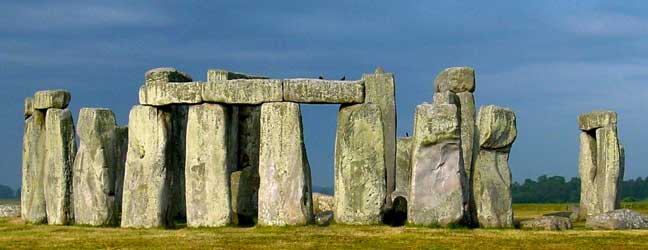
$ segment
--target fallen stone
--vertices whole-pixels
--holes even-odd
[[[44,90],[42,91],[37,91],[34,96],[33,103],[33,108],[36,109],[40,109],[40,110],[53,108],[54,109],[64,109],[68,106],[71,99],[70,93],[64,90]]]
[[[142,228],[165,227],[173,226],[173,211],[172,196],[173,190],[171,190],[174,171],[171,162],[169,151],[172,146],[170,141],[172,136],[171,125],[171,113],[154,107],[136,105],[131,109],[129,117],[128,148],[127,159],[125,169],[121,226],[128,228]]]
[[[33,99],[31,97],[27,97],[24,101],[24,118],[26,119],[32,116],[32,115],[34,111],[33,103]]]
[[[629,209],[619,209],[608,212],[588,217],[586,224],[586,228],[591,229],[616,230],[639,229],[648,229],[648,217],[644,215]]]
[[[389,208],[391,204],[390,194],[394,191],[396,186],[395,182],[396,168],[396,114],[395,91],[395,81],[393,73],[387,73],[379,66],[373,74],[364,74],[362,79],[365,81],[365,103],[374,103],[380,107],[383,130],[384,153],[386,173],[386,185],[387,191],[386,204]]]
[[[76,224],[99,226],[104,225],[118,225],[119,209],[116,202],[116,182],[119,165],[121,165],[122,158],[118,139],[115,115],[110,109],[84,108],[80,110],[77,130],[80,141],[79,149],[74,162],[73,183],[74,188],[81,191],[74,192],[74,212]]]
[[[141,86],[139,90],[139,101],[141,105],[162,106],[172,104],[197,104],[202,103],[202,93],[205,82],[177,82],[167,83],[161,82],[163,83],[152,83]]]
[[[318,226],[323,227],[329,226],[333,220],[334,216],[334,215],[333,211],[328,210],[326,211],[318,212],[315,217],[315,221]]]
[[[236,225],[252,225],[258,214],[258,196],[260,179],[259,178],[258,168],[247,167],[241,170],[231,173],[231,204],[233,215],[232,222]]]
[[[452,67],[444,70],[440,73],[437,76],[434,83],[436,92],[451,91],[455,93],[467,92],[471,92],[471,93],[475,91],[475,73],[473,68],[467,67]]]
[[[47,216],[48,225],[66,225],[74,222],[73,183],[73,165],[77,150],[75,134],[74,123],[70,110],[56,109],[52,108],[47,110],[45,118],[45,140],[46,154],[44,172],[44,185]]]
[[[515,114],[510,109],[498,107],[493,105],[489,105],[480,107],[479,118],[477,122],[479,130],[479,144],[481,148],[492,149],[497,149],[504,148],[512,144],[515,140],[517,136],[516,123]]]
[[[545,214],[542,216],[552,216],[563,217],[568,219],[572,222],[574,222],[578,220],[578,213],[577,213],[570,211],[564,211],[562,212],[557,212]]]
[[[177,69],[169,67],[164,67],[160,68],[155,68],[150,70],[145,73],[145,83],[146,85],[150,84],[154,84],[176,82],[188,82],[192,81],[191,76],[186,73],[177,70]]]
[[[262,76],[251,75],[242,73],[234,72],[230,72],[225,70],[219,69],[210,69],[207,76],[208,82],[214,82],[226,80],[241,79],[268,79],[268,77]]]
[[[521,221],[520,225],[522,229],[546,230],[565,230],[572,229],[572,224],[569,218],[558,216],[545,216],[547,215],[533,219],[529,220]]]
[[[364,81],[341,81],[314,79],[288,79],[283,81],[283,97],[284,101],[304,103],[326,103],[355,104],[364,102]]]
[[[392,193],[391,198],[392,202],[399,196],[409,200],[409,196],[411,184],[411,172],[412,174],[411,161],[412,137],[398,137],[396,145],[397,145],[396,158],[396,187],[394,192]]]
[[[310,170],[304,144],[301,114],[299,104],[287,102],[264,103],[261,108],[260,150],[259,165],[260,182],[258,212],[258,224],[268,226],[291,225],[304,225],[312,222],[313,217],[312,206],[312,194]]]
[[[412,153],[412,168],[411,185],[408,218],[409,223],[419,225],[438,225],[445,226],[458,223],[463,219],[467,201],[464,195],[465,179],[461,154],[460,129],[458,110],[455,105],[447,104],[439,104],[431,105],[426,103],[417,106],[415,114]]]
[[[224,226],[230,223],[232,211],[230,200],[230,193],[228,157],[228,137],[227,132],[229,128],[228,119],[229,108],[216,104],[193,105],[189,109],[187,128],[186,165],[186,176],[187,226],[192,227],[211,227]]]
[[[39,110],[35,110],[30,117],[25,120],[25,126],[23,140],[22,171],[21,204],[21,216],[25,222],[35,224],[47,223],[47,216],[45,198],[44,171],[46,154],[45,141],[45,113]]]
[[[313,192],[313,210],[316,214],[320,212],[329,211],[334,211],[335,209],[335,197],[331,195],[324,194],[315,192],[314,194]]]
[[[343,106],[339,109],[336,139],[335,156],[335,221],[340,224],[351,224],[360,225],[377,224],[381,222],[387,196],[386,183],[386,172],[383,139],[383,127],[380,107],[375,104],[357,104],[359,105]]]
[[[281,80],[258,79],[237,79],[233,80],[226,80],[204,83],[202,97],[204,102],[210,102],[232,104],[259,104],[269,102],[279,102],[283,101],[283,89]]]
[[[616,127],[617,123],[617,113],[610,111],[592,111],[594,112],[580,114],[578,118],[579,126],[580,130],[586,131],[606,127]]]
[[[0,218],[13,218],[20,217],[21,213],[21,209],[20,205],[4,204],[2,205],[0,205]]]

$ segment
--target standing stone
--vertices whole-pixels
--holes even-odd
[[[73,164],[76,153],[76,144],[74,124],[71,112],[66,109],[48,109],[45,118],[45,140],[46,154],[44,172],[45,197],[48,223],[54,225],[66,225],[74,222],[73,183]]]
[[[22,174],[21,201],[21,216],[26,222],[37,224],[47,222],[47,218],[44,189],[44,166],[46,154],[45,141],[45,112],[38,110],[32,112],[31,116],[25,120],[25,125],[23,141]]]
[[[509,109],[489,105],[480,108],[477,124],[478,130],[479,152],[474,166],[473,187],[478,223],[481,227],[490,228],[498,228],[513,227],[513,217],[511,187],[511,173],[508,164],[509,155],[511,147],[517,136],[515,113]]]
[[[335,219],[337,223],[363,225],[381,223],[387,195],[386,184],[385,148],[384,144],[382,116],[380,107],[375,104],[359,104],[348,106],[342,106],[338,114],[338,121],[335,152]]]
[[[116,210],[118,214],[122,214],[123,197],[124,183],[125,167],[127,158],[128,146],[128,126],[124,126],[120,127],[117,127],[115,131],[115,142],[118,147],[118,161],[116,166],[115,177],[115,204]]]
[[[581,197],[580,202],[581,206],[581,219],[595,215],[612,211],[620,207],[620,184],[623,178],[624,166],[624,154],[622,146],[619,142],[617,134],[617,114],[610,111],[595,111],[590,113],[582,114],[579,117],[579,128],[581,129],[580,140],[579,173],[581,180]]]
[[[260,183],[258,207],[259,211],[258,220],[259,225],[273,226],[282,225],[303,225],[312,222],[312,195],[310,170],[304,145],[302,122],[299,104],[287,102],[264,103],[261,108],[260,150],[259,165]]]
[[[233,214],[232,222],[236,225],[252,225],[258,213],[258,196],[260,179],[259,178],[258,168],[247,167],[241,170],[231,173],[231,206]]]
[[[228,118],[229,108],[218,104],[203,104],[189,107],[187,127],[186,162],[186,192],[187,226],[192,227],[206,227],[225,226],[231,222],[230,189],[228,151]]]
[[[380,108],[383,127],[383,133],[384,151],[386,174],[386,184],[387,192],[386,203],[389,208],[391,205],[391,199],[388,198],[395,189],[396,159],[396,130],[397,126],[396,121],[395,84],[394,74],[390,73],[385,73],[383,69],[379,66],[373,74],[364,74],[363,79],[365,82],[365,103],[374,103]]]
[[[129,117],[128,148],[123,190],[122,220],[121,227],[140,228],[164,227],[173,226],[173,205],[171,200],[173,196],[172,181],[175,166],[171,162],[171,113],[154,107],[137,105],[132,108]]]
[[[33,103],[33,98],[29,97],[27,97],[24,101],[24,118],[26,119],[32,116],[33,112],[34,112]]]
[[[113,112],[108,109],[84,108],[80,111],[77,131],[80,139],[80,146],[74,162],[74,188],[78,190],[74,195],[74,210],[76,224],[93,225],[118,225],[118,215],[116,182],[122,159],[115,116]]]
[[[412,167],[411,185],[408,218],[409,223],[420,225],[438,225],[445,226],[458,223],[463,219],[466,202],[464,195],[465,179],[461,151],[459,111],[455,105],[443,103],[439,101],[432,105],[425,103],[416,107],[411,163]]]
[[[411,175],[412,171],[411,166],[411,161],[412,137],[397,137],[396,172],[396,187],[394,191],[391,196],[392,202],[398,197],[402,197],[409,201],[409,197],[411,182]]]

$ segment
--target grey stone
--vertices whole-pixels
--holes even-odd
[[[476,130],[476,123],[475,119],[476,117],[475,102],[473,94],[469,92],[456,93],[459,100],[460,115],[461,117],[461,141],[465,175],[468,181],[466,191],[469,201],[468,216],[467,220],[473,225],[476,220],[476,209],[473,194],[473,173],[474,161],[479,147],[475,138]]]
[[[570,211],[565,211],[561,212],[557,212],[545,214],[542,216],[552,216],[563,217],[569,219],[570,222],[574,222],[578,220],[578,213]]]
[[[26,97],[24,101],[24,118],[26,119],[32,116],[32,115],[34,111],[33,102],[33,98],[29,97]]]
[[[438,92],[434,93],[433,98],[433,103],[436,104],[449,104],[456,105],[458,109],[460,108],[460,104],[459,97],[454,93],[450,91],[446,91],[442,92]]]
[[[268,79],[268,77],[262,76],[251,75],[242,73],[234,72],[230,72],[226,70],[218,69],[210,69],[207,76],[208,82],[215,82],[224,80],[243,79]]]
[[[250,167],[254,169],[258,174],[259,156],[260,123],[261,110],[261,106],[250,106],[242,105],[238,107],[238,152],[238,170]]]
[[[119,134],[114,113],[110,109],[84,108],[80,110],[77,130],[80,141],[79,149],[74,162],[74,171],[73,178],[74,188],[82,191],[74,192],[74,211],[76,224],[100,226],[101,225],[118,225],[119,209],[116,202],[118,169],[123,165]]]
[[[409,223],[420,225],[438,225],[445,226],[461,222],[464,216],[467,200],[464,194],[465,179],[461,154],[460,127],[457,106],[450,104],[423,104],[417,106],[415,115],[411,165],[412,169],[411,184],[408,218]]]
[[[241,170],[231,173],[231,206],[233,214],[232,222],[236,225],[248,225],[252,224],[254,219],[257,218],[258,212],[258,196],[260,179],[259,177],[258,168],[248,167]]]
[[[326,211],[318,212],[315,216],[315,221],[318,226],[323,227],[329,226],[333,220],[334,216],[334,215],[333,211],[328,210]]]
[[[584,113],[579,115],[578,120],[579,124],[579,128],[584,131],[587,131],[605,127],[617,127],[617,114],[611,111],[607,111],[597,110],[598,111],[593,111],[589,113]]]
[[[20,205],[6,204],[2,204],[4,205],[0,205],[0,218],[13,218],[20,217],[21,213],[21,209]]]
[[[281,102],[283,99],[283,88],[281,80],[260,79],[236,79],[232,80],[224,80],[209,82],[205,83],[203,87],[202,99],[206,102],[210,102],[232,104],[259,104],[267,102]]]
[[[396,130],[397,126],[396,121],[395,84],[394,74],[390,73],[384,73],[383,69],[379,67],[374,74],[364,74],[362,79],[365,81],[365,103],[374,103],[380,107],[383,127],[384,145],[384,152],[386,172],[386,182],[387,192],[386,203],[389,208],[391,205],[390,195],[395,189],[396,159]]]
[[[335,209],[335,196],[315,192],[313,194],[313,210],[316,214],[320,212],[329,211],[334,211]]]
[[[360,80],[356,81],[341,81],[314,79],[287,79],[283,81],[283,97],[284,101],[304,103],[339,103],[343,104],[347,103],[351,104],[355,104],[364,102],[364,81]]]
[[[335,221],[340,224],[377,224],[382,221],[383,211],[388,193],[386,189],[386,178],[385,153],[381,110],[377,104],[357,104],[359,105],[343,106],[339,109],[335,151]]]
[[[228,155],[228,117],[230,108],[217,104],[192,105],[189,109],[187,126],[186,159],[186,192],[187,226],[192,227],[206,227],[225,226],[231,222],[230,182]]]
[[[514,142],[517,136],[516,121],[515,114],[509,108],[503,108],[492,105],[480,107],[479,118],[477,124],[479,132],[479,145],[481,148],[492,149],[499,149],[508,147]]]
[[[303,225],[312,222],[312,194],[310,170],[304,145],[301,114],[299,104],[287,102],[264,103],[261,108],[261,117],[259,170],[260,180],[258,212],[258,224],[267,226],[290,225]]]
[[[118,214],[122,214],[123,196],[124,183],[125,167],[127,158],[128,146],[128,126],[122,126],[116,128],[115,133],[115,142],[118,148],[118,153],[119,157],[117,167],[115,173],[115,207]]]
[[[558,216],[545,216],[547,215],[533,219],[529,220],[521,221],[520,226],[523,229],[546,230],[565,230],[572,229],[572,224],[569,218]]]
[[[56,109],[64,109],[68,106],[71,99],[70,93],[65,90],[44,90],[42,91],[37,91],[34,96],[33,103],[33,108],[36,109],[40,109],[40,110],[53,108]]]
[[[475,161],[473,172],[473,191],[474,199],[477,215],[476,219],[479,225],[486,228],[504,228],[513,226],[513,216],[511,186],[511,174],[508,162],[510,150],[517,134],[516,129],[515,114],[509,109],[493,106],[481,107],[477,121],[477,127],[480,145],[479,152]]]
[[[198,104],[202,102],[202,93],[205,82],[175,82],[169,83],[162,82],[158,83],[151,83],[141,86],[139,90],[139,101],[141,105],[162,106],[172,104]]]
[[[434,83],[436,92],[443,92],[448,90],[456,93],[467,92],[475,92],[475,73],[473,68],[467,67],[452,67],[444,70],[440,73],[437,76]]]
[[[30,117],[25,120],[25,126],[23,140],[22,167],[21,207],[21,216],[26,222],[31,223],[38,224],[47,222],[47,216],[44,189],[45,191],[44,181],[44,171],[46,154],[45,141],[45,111],[35,110]]]
[[[405,198],[405,200],[409,200],[409,196],[411,184],[411,176],[412,172],[411,163],[412,137],[397,137],[396,166],[396,187],[394,191],[391,196],[392,203],[398,196]]]
[[[45,140],[46,154],[44,172],[44,183],[47,217],[48,223],[54,225],[66,225],[74,222],[73,183],[73,165],[77,150],[76,143],[74,124],[71,112],[69,110],[57,109],[52,108],[47,110],[45,121]]]
[[[189,82],[193,79],[186,73],[177,70],[177,69],[169,67],[163,67],[161,68],[155,68],[150,70],[145,73],[145,83],[146,85],[150,84],[154,84],[174,82]]]
[[[174,171],[170,153],[171,147],[172,129],[171,112],[148,106],[137,105],[132,108],[129,116],[128,149],[123,188],[123,198],[121,226],[129,228],[173,227],[173,208],[172,199],[173,195],[172,182]]]
[[[648,216],[639,213],[628,209],[618,209],[596,215],[591,216],[587,217],[586,228],[591,229],[617,230],[632,229],[648,229]]]

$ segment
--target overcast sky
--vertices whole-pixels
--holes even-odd
[[[626,179],[648,175],[648,130],[648,1],[341,1],[295,1],[291,3],[272,1],[197,1],[141,3],[133,4],[128,1],[4,1],[0,10],[0,183],[16,187],[20,185],[23,123],[23,99],[42,89],[65,88],[72,92],[71,108],[76,120],[80,107],[107,107],[114,110],[121,124],[126,124],[129,109],[138,102],[138,90],[148,69],[164,66],[172,66],[189,73],[196,80],[205,80],[208,68],[219,68],[277,78],[324,76],[331,79],[356,79],[380,66],[395,74],[399,136],[412,131],[413,113],[416,105],[432,99],[434,77],[444,68],[452,66],[471,66],[477,70],[477,105],[493,104],[512,108],[517,113],[519,136],[512,149],[510,163],[514,179],[519,180],[545,175],[577,176],[578,146],[577,114],[595,109],[609,109],[619,112],[619,134],[626,147]],[[312,169],[314,185],[333,186],[333,159],[337,105],[302,105],[307,150]]]

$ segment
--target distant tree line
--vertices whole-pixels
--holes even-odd
[[[523,183],[514,182],[512,186],[513,203],[578,203],[580,198],[580,188],[581,182],[579,178],[574,177],[567,181],[564,177],[558,176],[553,176],[549,177],[544,175],[537,178],[537,180],[526,179]],[[639,177],[635,179],[624,180],[621,185],[621,199],[624,201],[635,201],[648,199],[648,177],[644,178]]]

